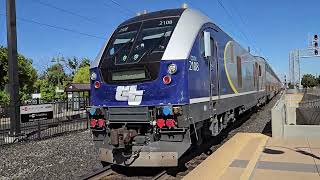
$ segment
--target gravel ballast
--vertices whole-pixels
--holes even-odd
[[[85,130],[87,131],[73,133],[40,141],[29,142],[11,145],[10,146],[0,147],[0,179],[79,179],[79,176],[86,174],[102,167],[97,159],[98,151],[94,146],[91,136],[90,130]]]

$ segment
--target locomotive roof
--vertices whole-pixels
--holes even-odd
[[[135,17],[129,19],[120,24],[119,27],[122,26],[137,22],[153,19],[155,19],[163,17],[172,17],[176,16],[177,17],[181,16],[181,15],[185,9],[166,9],[168,10],[164,10],[153,12],[148,13],[139,15]]]

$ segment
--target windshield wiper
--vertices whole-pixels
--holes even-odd
[[[158,42],[152,47],[148,50],[141,56],[139,60],[143,58],[145,56],[147,56],[151,54],[156,48],[158,46],[161,44],[162,44],[162,43],[165,38],[165,36],[167,32],[168,31],[164,32],[162,36],[160,37],[159,38]]]
[[[118,49],[110,58],[111,59],[112,59],[125,47],[129,44],[130,44],[133,39],[134,41],[134,37],[132,38]]]
[[[165,31],[161,37],[160,36],[158,42],[151,48],[149,50],[147,54],[148,55],[152,53],[156,48],[157,47],[161,44],[162,44],[164,39],[165,39],[167,31],[166,32]]]

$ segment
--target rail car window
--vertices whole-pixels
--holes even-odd
[[[231,58],[231,63],[235,63],[234,56],[234,46],[233,42],[231,43],[230,44]]]
[[[253,78],[254,88],[256,85],[256,71],[255,64],[253,64]]]
[[[242,61],[241,63],[241,57],[239,56],[237,56],[237,73],[238,87],[240,87],[241,89],[242,85],[242,63],[241,65]]]
[[[254,70],[254,87],[259,86],[258,83],[258,77],[259,73],[258,70],[259,72],[258,64],[256,61],[253,66]]]
[[[263,75],[262,74],[261,69],[261,65],[259,65],[259,76]]]

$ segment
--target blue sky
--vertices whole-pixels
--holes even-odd
[[[145,10],[154,11],[169,8],[175,8],[180,7],[183,2],[186,2],[190,8],[199,9],[205,13],[219,26],[236,40],[244,47],[250,46],[254,54],[259,54],[266,57],[278,75],[282,77],[288,73],[288,54],[291,49],[304,48],[307,46],[307,38],[308,34],[320,33],[319,8],[319,0],[298,1],[284,0],[271,0],[267,1],[247,0],[220,0],[223,4],[225,9],[215,0],[130,0],[93,0],[95,1],[84,0],[16,0],[17,8],[17,17],[38,22],[56,26],[79,32],[80,34],[52,28],[33,23],[17,20],[18,36],[18,51],[28,57],[32,59],[36,68],[41,71],[52,62],[50,62],[52,57],[61,55],[66,56],[89,57],[87,58],[94,59],[104,42],[118,24],[132,16],[137,12]],[[320,59],[308,59],[301,62],[302,73],[309,72],[319,75]],[[0,45],[5,45],[6,41],[5,12],[5,0],[0,0]],[[44,6],[43,3],[67,10],[69,13],[63,12],[51,7]],[[83,34],[88,34],[93,36],[87,36]],[[70,12],[75,13],[75,15],[70,14]],[[117,2],[121,6],[116,5]]]

